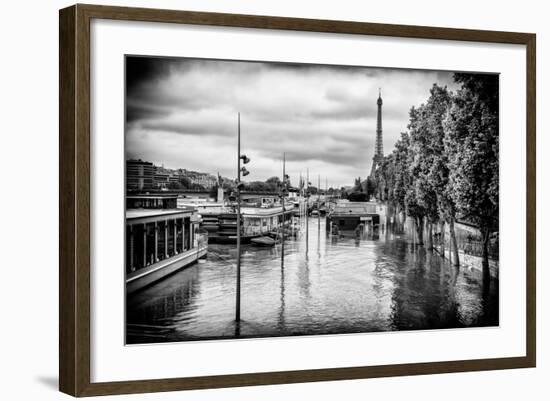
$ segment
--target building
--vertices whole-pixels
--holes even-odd
[[[169,175],[165,173],[159,173],[157,169],[153,177],[153,187],[156,189],[163,189],[167,188],[167,185],[169,181]]]
[[[130,195],[126,196],[126,209],[177,209],[177,195],[171,195],[159,194],[151,195],[147,194],[143,195]]]
[[[126,289],[128,294],[149,285],[176,271],[194,263],[199,259],[206,256],[208,237],[199,232],[200,216],[194,208],[190,207],[182,209],[166,210],[144,209],[130,209],[126,211]]]
[[[363,233],[368,232],[374,234],[379,228],[383,211],[379,205],[375,202],[361,202],[339,201],[331,212],[326,217],[327,221],[326,228],[327,231],[350,232],[361,228]]]
[[[154,182],[155,166],[151,163],[140,160],[126,160],[126,186],[127,190],[136,190],[141,191],[151,189],[153,188]]]
[[[190,172],[186,172],[185,176],[188,178],[191,184],[200,185],[206,189],[210,189],[215,186],[219,182],[215,176],[205,173]]]
[[[381,96],[381,91],[379,91],[379,96],[377,100],[377,122],[376,137],[375,150],[373,158],[372,166],[370,175],[373,176],[377,168],[381,162],[384,156],[383,147],[383,142],[382,119],[382,108],[383,102]]]

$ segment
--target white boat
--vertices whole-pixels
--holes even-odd
[[[274,246],[277,242],[276,240],[270,237],[266,236],[264,236],[260,237],[253,238],[249,241],[254,245],[261,246]]]

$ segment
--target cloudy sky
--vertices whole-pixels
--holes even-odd
[[[319,174],[323,187],[326,179],[330,187],[352,185],[355,177],[366,177],[370,172],[375,142],[378,89],[382,89],[384,152],[390,153],[401,132],[406,130],[411,105],[420,105],[427,99],[430,87],[435,83],[456,89],[450,72],[294,64],[170,58],[126,57],[127,92],[126,96],[126,157],[143,159],[170,168],[185,168],[234,178],[236,169],[237,113],[241,113],[241,150],[251,158],[249,181],[264,180],[275,175],[281,175],[283,152],[286,152],[287,170],[293,184],[297,185],[300,172],[310,171],[310,181],[316,186]]]

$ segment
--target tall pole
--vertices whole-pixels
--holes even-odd
[[[318,174],[317,177],[317,234],[320,239],[321,236],[321,174]]]
[[[329,211],[328,194],[328,180],[326,176],[325,179],[325,191],[324,196],[325,206],[325,232],[327,227],[326,222],[327,224],[327,220],[326,216],[327,216]]]
[[[302,173],[300,171],[300,195],[301,197],[299,205],[300,228],[300,236],[302,233],[302,231],[304,227],[303,215],[304,201],[303,203],[304,195],[304,186]]]
[[[306,182],[305,203],[305,210],[306,230],[306,259],[308,256],[308,248],[309,242],[308,244],[309,236],[309,229],[308,231],[309,223],[309,204],[308,200],[309,184],[309,169],[308,167],[306,174]]]
[[[281,194],[282,204],[282,218],[281,241],[281,269],[284,269],[284,256],[285,224],[285,194],[286,180],[285,163],[286,155],[287,154],[283,153],[283,160],[282,183],[282,190]]]
[[[238,138],[237,167],[237,270],[236,293],[236,313],[235,318],[237,323],[240,322],[240,306],[241,276],[241,248],[241,214],[240,205],[241,201],[240,186],[239,187],[241,176],[241,160],[240,137],[240,113],[238,113]]]

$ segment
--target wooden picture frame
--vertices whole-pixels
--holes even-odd
[[[367,378],[534,367],[536,362],[536,277],[535,268],[536,234],[536,85],[536,38],[534,34],[384,24],[229,14],[85,5],[75,5],[61,10],[59,20],[60,38],[59,105],[60,140],[59,207],[60,242],[59,291],[59,387],[62,392],[75,396],[86,396],[213,388]],[[90,23],[93,18],[116,20],[175,23],[231,27],[252,28],[415,38],[517,44],[526,46],[527,93],[526,144],[527,148],[526,239],[526,356],[514,357],[390,365],[270,372],[179,378],[92,383],[90,379],[91,345],[90,322],[90,120]]]

